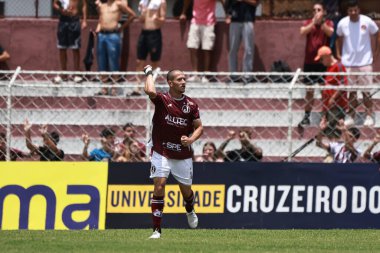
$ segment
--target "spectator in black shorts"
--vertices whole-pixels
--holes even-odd
[[[27,148],[31,151],[31,155],[38,154],[40,157],[40,161],[62,161],[64,158],[64,154],[63,150],[59,149],[57,145],[60,139],[58,132],[53,131],[49,133],[47,130],[47,125],[43,125],[39,130],[43,139],[43,146],[37,146],[32,143],[31,136],[31,129],[32,125],[30,124],[28,120],[25,120],[24,127]]]
[[[326,72],[326,67],[320,63],[315,61],[314,59],[316,56],[319,48],[324,45],[328,46],[330,42],[330,38],[334,32],[333,23],[332,21],[325,18],[326,12],[324,6],[322,2],[318,2],[313,5],[313,11],[314,15],[312,19],[306,20],[303,24],[300,29],[300,33],[302,36],[306,36],[306,42],[304,64],[304,72]],[[305,99],[306,103],[305,108],[305,112],[304,116],[302,120],[299,124],[303,126],[310,125],[310,116],[314,100],[314,89],[307,89],[306,92]],[[304,81],[305,85],[311,85],[316,83],[323,84],[325,79],[320,75],[311,75],[309,76],[305,76]]]
[[[143,24],[143,27],[137,42],[137,56],[136,71],[142,71],[146,64],[146,60],[149,54],[150,55],[151,65],[153,69],[157,69],[161,58],[162,46],[162,39],[161,28],[165,22],[166,18],[166,8],[167,10],[166,0],[140,0],[139,5],[139,10],[140,14],[139,19]],[[141,95],[141,89],[137,89],[130,95]]]
[[[59,50],[59,54],[61,69],[64,71],[68,70],[67,65],[67,49],[72,49],[73,53],[74,71],[80,71],[80,58],[81,36],[81,30],[87,27],[87,0],[54,0],[53,7],[59,14],[59,21],[57,31],[57,46]],[[53,79],[55,83],[59,83],[63,81],[61,76],[57,76]],[[80,3],[82,7],[82,23],[80,23],[79,9]],[[79,76],[75,76],[74,81],[79,83],[83,79]]]

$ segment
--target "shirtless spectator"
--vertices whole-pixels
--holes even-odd
[[[57,46],[59,50],[59,55],[61,68],[63,71],[67,71],[67,49],[72,49],[73,53],[74,71],[80,71],[80,58],[81,36],[81,31],[87,27],[87,0],[54,0],[53,4],[53,8],[59,13],[59,21],[57,31]],[[63,81],[61,76],[57,76],[53,79],[55,83],[59,83]],[[77,76],[73,78],[75,82],[81,82],[83,78]],[[80,14],[79,7],[82,6],[82,24],[80,21]]]
[[[96,29],[97,35],[97,53],[98,71],[108,71],[115,72],[120,71],[121,36],[121,32],[126,29],[136,16],[135,12],[129,7],[127,1],[119,0],[110,0],[104,1],[96,0],[96,4],[99,12],[99,21]],[[101,95],[115,95],[116,90],[112,89],[109,93],[107,89],[103,89]],[[128,14],[128,18],[121,27],[119,26],[119,22],[123,14]],[[109,79],[103,76],[101,81],[105,82]]]
[[[166,11],[167,7],[166,0],[140,0],[139,5],[139,10],[140,14],[139,19],[143,26],[137,44],[137,60],[136,71],[142,71],[145,65],[148,54],[150,55],[151,65],[154,69],[158,69],[162,50],[162,39],[161,28],[165,22],[166,16]],[[141,95],[141,90],[137,89],[130,95]]]

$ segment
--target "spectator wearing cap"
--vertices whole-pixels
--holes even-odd
[[[85,159],[91,161],[112,161],[117,155],[115,151],[115,132],[110,128],[104,128],[100,134],[101,138],[101,148],[96,148],[91,151],[89,155],[88,152],[88,147],[90,143],[90,140],[88,134],[83,134],[82,136],[82,140],[84,144],[84,146],[82,154]]]
[[[321,122],[320,125],[327,131],[325,132],[330,134],[334,133],[337,124],[339,120],[345,118],[345,112],[348,106],[348,95],[346,91],[335,89],[329,90],[322,90],[322,99],[323,105]],[[319,48],[316,58],[315,56],[315,61],[320,61],[323,65],[327,67],[327,72],[332,74],[325,75],[325,86],[340,86],[348,84],[347,77],[341,75],[337,75],[337,73],[342,72],[346,72],[346,67],[333,56],[331,48],[327,46],[323,46]]]
[[[38,146],[33,144],[31,138],[31,129],[32,125],[29,122],[27,118],[24,124],[24,128],[27,148],[30,150],[30,154],[33,155],[38,154],[40,157],[40,161],[62,161],[64,158],[64,154],[63,150],[58,148],[57,145],[59,143],[60,137],[58,133],[54,131],[50,132],[47,131],[47,125],[43,125],[39,130],[40,134],[43,139],[43,146]]]

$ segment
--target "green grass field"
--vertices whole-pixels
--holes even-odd
[[[198,252],[325,252],[380,252],[380,230],[214,230],[164,229],[161,240],[147,240],[151,233],[149,229],[137,229],[135,230],[76,231],[0,231],[0,252],[8,252],[114,252]]]

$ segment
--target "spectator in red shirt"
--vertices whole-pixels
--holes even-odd
[[[337,132],[335,131],[337,122],[341,119],[344,119],[346,110],[348,105],[348,96],[346,91],[339,90],[335,89],[327,90],[322,90],[323,112],[320,125],[322,126],[326,125],[326,133],[332,134]],[[346,72],[345,68],[332,54],[332,50],[327,46],[322,46],[318,51],[318,53],[314,60],[318,61],[319,60],[323,65],[327,67],[327,72],[332,74],[325,77],[325,86],[331,86],[348,85],[347,76],[340,76],[333,73],[340,72]]]
[[[326,72],[326,67],[319,62],[314,60],[317,54],[318,49],[322,46],[327,46],[330,42],[330,38],[334,31],[334,25],[332,21],[325,18],[326,12],[324,6],[322,2],[318,2],[313,5],[313,12],[314,14],[313,18],[306,20],[303,24],[300,29],[300,34],[306,37],[306,42],[304,64],[304,72]],[[306,102],[305,109],[305,115],[299,125],[305,126],[310,124],[310,116],[314,100],[314,89],[307,89],[305,97]],[[323,83],[323,75],[309,75],[304,77],[304,82],[306,85],[321,84]]]

